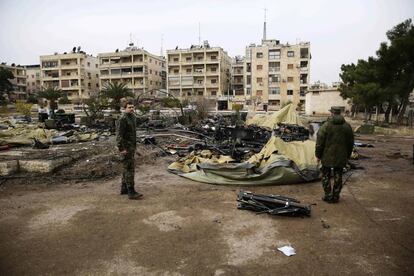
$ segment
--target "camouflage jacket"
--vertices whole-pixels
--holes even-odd
[[[117,144],[119,151],[122,151],[126,149],[136,148],[136,118],[134,114],[132,114],[124,113],[118,121],[117,126],[117,134],[116,138]]]
[[[315,152],[315,156],[321,160],[323,166],[328,167],[336,167],[340,168],[345,167],[347,161],[351,155],[353,149],[354,139],[354,135],[351,127],[341,115],[335,115],[322,125],[317,134],[317,138]]]

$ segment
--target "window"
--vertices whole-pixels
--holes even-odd
[[[257,65],[257,70],[262,70],[263,69],[263,65]]]
[[[150,81],[150,85],[152,85],[152,81]]]
[[[191,71],[191,68],[187,68],[186,71],[187,73],[191,73],[192,69]]]
[[[186,61],[189,62],[191,61],[191,57],[186,57]]]
[[[96,74],[96,78],[99,78],[99,76],[100,75]]]
[[[273,106],[277,106],[280,105],[280,100],[269,100],[269,105]]]
[[[154,61],[155,65],[157,65],[157,61],[156,60]]]
[[[246,95],[250,95],[251,93],[251,89],[250,88],[246,88]]]
[[[174,69],[174,73],[177,74],[179,73],[179,69]]]
[[[34,75],[32,73],[31,77],[34,78]]]
[[[288,96],[292,96],[293,94],[293,90],[287,90],[287,94]]]
[[[88,83],[88,88],[91,88],[91,83]]]
[[[95,68],[98,68],[98,64],[95,64]]]
[[[294,57],[294,51],[288,51],[287,53],[287,57]]]
[[[173,60],[174,62],[178,62],[180,60],[178,58],[174,58]]]
[[[215,91],[211,91],[211,96],[216,96],[217,92]]]
[[[293,69],[293,64],[288,64],[287,67],[287,69]]]
[[[203,96],[203,91],[201,90],[199,90],[198,93],[199,96]]]
[[[251,76],[246,76],[246,84],[249,85],[251,84]]]
[[[211,79],[211,83],[213,84],[217,83],[217,80],[215,79]]]
[[[217,68],[213,67],[212,69],[211,67],[211,72],[216,72],[217,70]]]
[[[256,54],[256,58],[263,58],[263,53],[261,52],[257,52]]]
[[[87,66],[90,67],[90,62],[87,62]],[[67,64],[68,64],[68,63],[67,62]]]
[[[257,90],[256,93],[257,96],[262,96],[263,92],[262,90]]]
[[[280,50],[269,50],[269,60],[271,60],[280,59]]]
[[[280,93],[280,88],[278,87],[273,87],[275,88],[270,88],[270,94],[273,95],[279,95]]]
[[[275,72],[280,71],[280,62],[269,62],[269,72]]]
[[[211,60],[217,60],[217,57],[215,56],[211,56]]]
[[[91,73],[88,73],[88,79],[91,79]]]
[[[269,84],[275,83],[279,83],[280,81],[280,76],[278,75],[273,75],[269,77]]]
[[[150,57],[149,62],[152,63],[152,59]]]
[[[261,83],[263,81],[262,78],[257,78],[256,82],[259,83]]]
[[[152,70],[150,68],[149,72],[150,70],[150,74],[152,74]]]
[[[293,77],[287,77],[287,81],[289,82],[293,82]]]
[[[97,83],[96,82],[96,87],[99,88],[99,84]]]

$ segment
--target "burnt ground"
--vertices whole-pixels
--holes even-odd
[[[414,166],[411,159],[414,138],[379,136],[357,136],[357,140],[373,144],[376,148],[360,148],[359,152],[368,158],[357,161],[366,170],[355,170],[344,187],[340,204],[327,204],[321,200],[322,189],[319,181],[294,185],[249,187],[252,192],[279,194],[297,198],[303,202],[312,204],[312,216],[308,218],[261,215],[236,209],[236,197],[239,187],[217,186],[189,181],[165,170],[174,157],[159,157],[152,151],[144,149],[139,157],[136,176],[137,188],[146,195],[142,200],[132,201],[118,195],[120,176],[113,173],[118,169],[115,158],[107,158],[103,165],[83,160],[51,176],[9,179],[0,183],[0,275],[240,275],[409,275],[414,273],[414,186]],[[296,249],[296,256],[287,257],[275,248],[288,244]]]

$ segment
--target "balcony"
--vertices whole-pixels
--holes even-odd
[[[61,79],[66,79],[64,80],[69,79],[77,79],[80,77],[78,76],[80,75],[76,74],[65,75],[67,74],[63,75],[62,74]]]
[[[170,82],[169,85],[171,87],[180,87],[180,82]]]
[[[206,83],[206,87],[209,88],[216,88],[220,85],[217,83]]]
[[[193,75],[198,76],[204,75],[204,70],[194,70]]]
[[[219,72],[217,71],[208,71],[207,70],[206,75],[211,75],[209,76],[214,75],[219,75]]]
[[[197,88],[203,88],[204,86],[204,82],[199,83],[201,82],[195,82],[193,86]]]

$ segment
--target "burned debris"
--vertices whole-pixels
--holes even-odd
[[[279,215],[302,216],[311,216],[311,206],[309,205],[302,204],[296,199],[283,196],[279,195],[269,195],[255,194],[251,192],[247,191],[240,191],[237,198],[238,203],[237,208],[243,210],[250,210],[255,212],[258,214],[266,213],[272,215]]]

